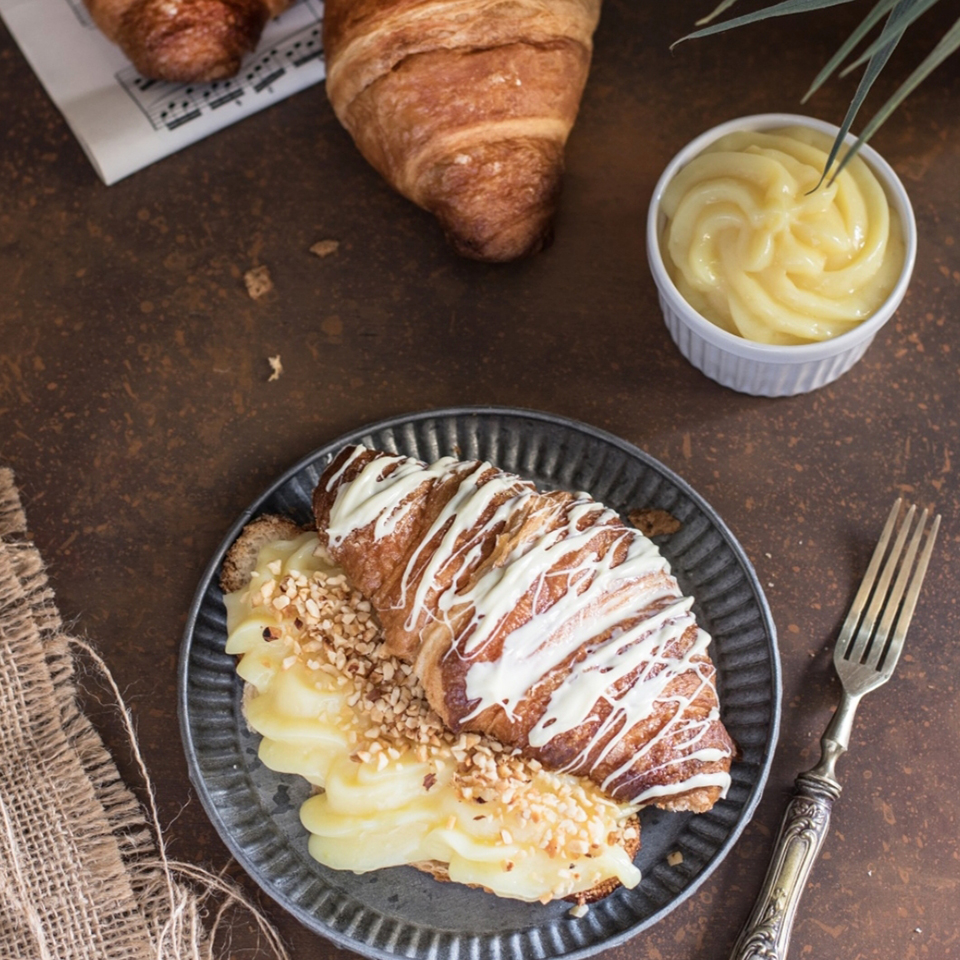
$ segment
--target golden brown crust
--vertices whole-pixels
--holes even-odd
[[[287,518],[277,515],[263,515],[253,520],[244,527],[240,535],[227,552],[221,567],[220,584],[223,593],[232,593],[246,586],[256,565],[258,553],[263,546],[269,543],[284,540],[292,540],[304,532],[303,528]]]
[[[536,252],[548,243],[562,176],[564,146],[576,116],[592,53],[592,34],[600,12],[597,0],[359,0],[327,0],[323,35],[327,60],[327,91],[335,111],[369,162],[402,194],[436,215],[454,247],[465,256],[494,261],[509,260]]]
[[[234,75],[239,69],[242,57],[255,48],[267,19],[279,13],[289,5],[290,0],[132,0],[86,0],[93,19],[108,38],[119,45],[140,73],[149,78],[180,82],[217,80]]]
[[[648,537],[664,536],[673,534],[681,528],[682,524],[666,510],[653,508],[649,508],[631,511],[628,516],[629,522]]]
[[[362,90],[412,55],[438,51],[470,53],[516,43],[540,46],[567,39],[583,46],[589,56],[592,51],[592,36],[599,18],[600,0],[400,0],[326,0],[324,18],[324,47],[327,64],[327,90],[336,112],[351,102]]]

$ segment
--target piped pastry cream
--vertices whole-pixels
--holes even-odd
[[[613,800],[589,779],[553,770],[482,733],[451,733],[430,706],[412,665],[388,653],[372,606],[331,562],[315,533],[292,532],[259,546],[247,583],[225,595],[228,635],[226,652],[239,657],[238,672],[245,682],[244,713],[249,726],[261,735],[259,757],[270,769],[302,776],[317,789],[300,810],[312,857],[331,867],[358,872],[411,863],[441,879],[482,887],[501,896],[543,902],[563,897],[582,903],[604,895],[619,885],[634,888],[641,876],[632,860],[640,841],[636,805]]]
[[[682,297],[701,315],[723,329],[754,342],[785,345],[828,340],[850,331],[877,311],[895,288],[905,261],[904,230],[877,177],[861,157],[855,157],[835,179],[821,179],[834,138],[819,131],[797,126],[765,131],[739,131],[722,136],[680,170],[664,190],[660,206],[667,219],[661,235],[661,249],[667,270]]]

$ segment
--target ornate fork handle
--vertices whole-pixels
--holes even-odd
[[[839,796],[841,787],[833,778],[811,771],[797,777],[795,792],[786,810],[770,864],[760,894],[731,954],[731,960],[784,960],[797,907],[808,877],[828,831],[832,805]]]

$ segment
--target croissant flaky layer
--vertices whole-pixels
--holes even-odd
[[[256,47],[266,21],[287,8],[293,0],[85,0],[92,17],[105,36],[120,47],[143,76],[155,79],[180,82],[216,80],[234,75],[239,69],[242,57]]]
[[[704,811],[725,793],[736,748],[720,719],[714,669],[707,652],[709,636],[699,627],[666,562],[653,543],[587,494],[539,493],[532,484],[485,463],[445,458],[430,464],[357,446],[342,451],[321,478],[313,498],[320,540],[378,612],[390,652],[413,663],[432,706],[451,729],[484,732],[555,769],[591,778],[614,800],[671,809]]]
[[[436,215],[454,247],[465,256],[494,261],[509,260],[536,252],[549,241],[562,178],[565,144],[576,117],[592,54],[592,36],[599,17],[599,0],[326,0],[324,27],[328,95],[335,111],[368,161],[402,194]]]

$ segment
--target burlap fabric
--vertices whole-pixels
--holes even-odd
[[[64,631],[39,553],[25,537],[25,519],[10,470],[0,468],[0,959],[5,960],[170,960],[211,955],[213,937],[203,929],[204,903],[211,886],[182,880],[205,880],[201,870],[167,861],[157,826],[125,784],[99,736],[77,705],[73,654],[81,643]]]

